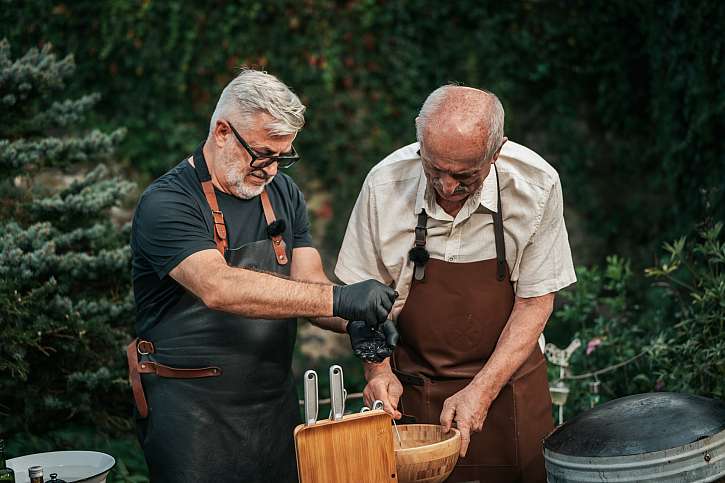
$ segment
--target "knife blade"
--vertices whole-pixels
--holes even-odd
[[[331,409],[331,420],[338,421],[342,420],[344,411],[344,380],[342,367],[338,365],[332,365],[329,370],[330,387]]]
[[[309,426],[315,424],[318,414],[318,384],[317,375],[314,370],[307,370],[304,375],[304,398],[305,420],[305,424]]]

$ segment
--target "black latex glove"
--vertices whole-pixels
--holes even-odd
[[[397,330],[394,324],[391,320],[387,320],[377,329],[371,329],[364,321],[350,321],[347,325],[347,331],[350,337],[352,349],[355,356],[365,361],[374,362],[378,363],[391,356],[399,338]]]
[[[361,282],[344,286],[333,285],[333,315],[349,320],[365,321],[369,327],[377,327],[385,321],[392,307],[397,294],[392,288],[374,280],[368,280]]]

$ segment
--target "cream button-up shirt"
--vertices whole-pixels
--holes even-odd
[[[456,217],[449,216],[435,201],[435,194],[427,189],[426,178],[418,155],[419,143],[413,143],[394,152],[371,169],[364,183],[350,218],[334,273],[345,283],[349,284],[372,278],[393,286],[400,293],[390,316],[395,321],[405,303],[411,287],[414,265],[407,256],[414,243],[414,231],[419,213],[424,207],[429,217],[426,247],[432,258],[454,263],[474,262],[496,257],[492,212],[498,212],[496,174],[493,167],[478,193],[469,197]],[[495,165],[498,171],[501,194],[506,257],[516,295],[520,297],[534,297],[557,291],[576,281],[564,218],[562,192],[559,177],[554,168],[532,150],[508,140],[503,146]]]

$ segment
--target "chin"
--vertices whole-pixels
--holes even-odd
[[[244,199],[250,199],[260,195],[267,185],[272,181],[274,177],[272,177],[263,184],[259,185],[242,181],[234,185],[234,194],[238,197]]]

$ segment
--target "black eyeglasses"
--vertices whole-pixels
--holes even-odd
[[[297,162],[300,158],[292,145],[291,152],[279,155],[271,155],[258,153],[245,141],[232,125],[227,121],[228,124],[237,140],[245,149],[251,157],[250,166],[256,169],[264,169],[277,161],[279,168],[284,169],[288,168]]]

